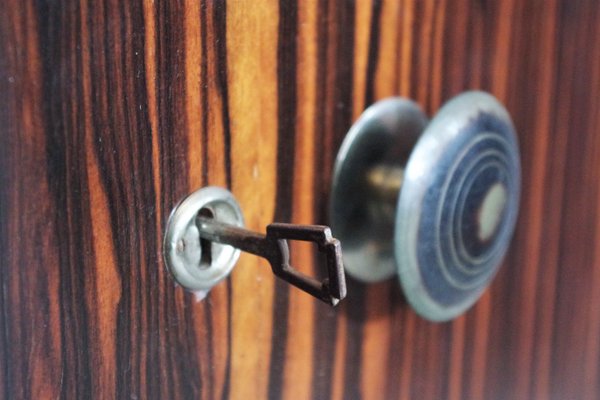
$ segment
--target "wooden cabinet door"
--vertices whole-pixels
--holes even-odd
[[[600,28],[600,4],[596,0],[282,1],[111,0],[54,1],[6,0],[0,7],[0,398],[46,398],[421,399],[592,399],[600,396]],[[204,185],[228,187],[240,201],[248,228],[261,231],[269,222],[326,223],[333,160],[346,131],[368,104],[397,94],[417,100],[431,116],[447,98],[469,89],[484,89],[498,97],[513,115],[521,147],[524,178],[520,216],[511,249],[495,282],[473,309],[451,323],[433,324],[421,319],[406,305],[397,280],[366,286],[350,279],[347,299],[334,310],[276,279],[264,260],[243,254],[234,272],[202,301],[176,286],[166,271],[161,254],[162,235],[171,209],[183,196]],[[294,261],[303,272],[316,274],[317,260],[309,247],[294,247]]]

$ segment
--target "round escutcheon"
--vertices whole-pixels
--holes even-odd
[[[164,238],[163,249],[164,260],[168,269],[176,282],[185,288],[196,293],[199,297],[203,297],[213,286],[229,275],[239,257],[240,251],[231,246],[204,240],[200,238],[200,234],[196,220],[199,215],[213,218],[217,221],[240,227],[244,226],[242,212],[236,200],[230,192],[218,187],[206,187],[192,193],[181,201],[173,210],[168,220]]]

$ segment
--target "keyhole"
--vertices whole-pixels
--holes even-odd
[[[199,268],[206,269],[210,267],[212,263],[212,244],[210,240],[205,239],[201,237],[200,240],[201,255]],[[205,207],[199,210],[199,216],[212,219],[214,218],[214,214],[212,210]]]

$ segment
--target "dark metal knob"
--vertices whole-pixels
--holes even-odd
[[[331,226],[344,247],[344,262],[347,273],[364,282],[379,281],[398,274],[407,300],[421,316],[434,321],[448,320],[464,312],[478,299],[497,271],[508,248],[514,229],[518,212],[520,191],[520,159],[515,131],[508,112],[493,96],[482,92],[466,92],[456,97],[443,106],[430,123],[415,102],[400,98],[385,99],[369,107],[352,127],[339,150],[334,172],[331,202]]]

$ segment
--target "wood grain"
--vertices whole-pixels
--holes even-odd
[[[600,4],[594,0],[496,1],[439,0],[214,2],[206,0],[60,1],[6,0],[0,8],[0,398],[152,398],[517,399],[594,399],[600,396],[600,64]],[[232,275],[200,303],[173,283],[163,265],[160,242],[167,217],[178,200],[200,186],[217,185],[230,188],[241,203],[248,227],[261,231],[269,222],[327,223],[327,203],[334,157],[347,129],[368,104],[393,94],[415,98],[431,115],[452,95],[477,87],[491,92],[504,102],[514,118],[521,144],[524,183],[519,223],[510,252],[495,282],[473,310],[449,324],[432,324],[417,317],[405,303],[396,280],[370,286],[350,281],[348,298],[335,310],[274,279],[266,262],[244,254]],[[293,258],[302,271],[316,275],[322,265],[309,247],[296,246]]]

